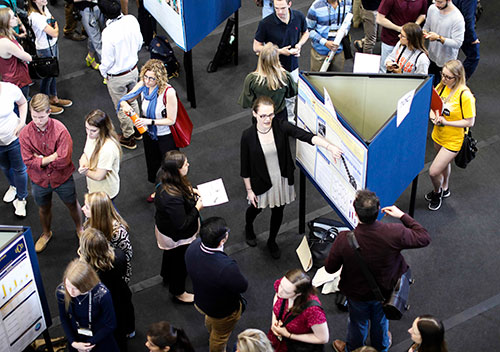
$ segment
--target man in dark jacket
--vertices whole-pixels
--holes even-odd
[[[392,217],[400,219],[403,224],[393,223],[383,223],[376,220],[380,209],[378,197],[373,192],[366,190],[358,191],[354,204],[355,212],[360,222],[353,232],[361,249],[361,253],[376,281],[384,297],[388,297],[399,277],[407,271],[409,267],[400,252],[405,249],[426,247],[430,242],[430,237],[426,229],[413,219],[395,206],[383,207],[382,212]],[[384,314],[381,302],[376,299],[362,270],[358,259],[347,238],[348,231],[340,233],[333,245],[325,264],[326,272],[333,273],[342,268],[339,290],[348,298],[349,318],[347,337],[347,341],[335,340],[332,347],[338,352],[351,351],[364,345],[369,333],[371,338],[371,346],[382,352],[386,352],[390,348],[389,323]]]
[[[205,324],[209,332],[209,352],[225,352],[227,342],[231,333],[241,316],[242,310],[240,295],[247,290],[248,281],[241,273],[235,260],[224,254],[224,245],[228,239],[229,233],[225,220],[219,217],[213,217],[204,221],[200,231],[200,239],[195,240],[189,247],[186,252],[185,258],[187,270],[192,280],[196,307],[205,317]]]
[[[466,58],[463,63],[466,74],[467,81],[472,76],[478,65],[480,57],[480,41],[475,31],[476,19],[476,9],[478,4],[478,0],[453,0],[453,2],[463,15],[465,22],[465,29],[464,40],[461,47],[462,50],[466,56]]]

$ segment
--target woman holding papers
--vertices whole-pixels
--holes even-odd
[[[155,216],[155,233],[159,248],[163,250],[163,256],[161,274],[164,283],[169,285],[169,290],[172,295],[174,302],[190,304],[194,303],[194,295],[185,291],[185,281],[187,274],[184,256],[188,245],[195,240],[200,228],[200,216],[199,211],[204,207],[196,189],[193,189],[187,177],[189,164],[185,155],[178,151],[174,150],[166,153],[159,175],[161,182],[157,189],[155,200],[156,211]]]
[[[141,96],[141,109],[142,113],[135,123],[136,127],[142,127],[147,128],[147,133],[144,133],[144,148],[148,177],[148,181],[154,184],[157,184],[157,174],[164,156],[166,152],[177,149],[169,127],[176,122],[178,105],[176,91],[168,82],[168,75],[164,65],[160,60],[152,59],[147,61],[140,71],[140,80],[128,94],[121,98],[117,108],[122,109],[124,113],[131,116],[140,112],[133,110],[129,103]],[[151,203],[154,201],[155,193],[152,193],[146,200]]]
[[[275,104],[276,110],[275,114],[277,119],[287,120],[286,98],[291,98],[297,95],[297,84],[292,77],[281,65],[279,58],[278,47],[271,43],[267,43],[260,52],[256,71],[252,72],[246,76],[243,89],[238,101],[238,104],[245,108],[251,107],[258,96],[267,96],[271,98]]]
[[[282,222],[284,206],[291,203],[295,199],[294,182],[294,164],[288,139],[290,137],[324,148],[331,153],[333,159],[339,158],[343,152],[338,148],[324,139],[295,126],[286,121],[275,119],[273,99],[262,95],[253,103],[253,125],[243,132],[241,140],[241,173],[246,189],[249,206],[246,212],[246,241],[249,246],[256,246],[256,236],[254,232],[253,223],[258,214],[266,207],[271,208],[271,214],[270,231],[267,246],[273,258],[278,259],[281,253],[276,241],[277,235]]]
[[[400,39],[386,60],[385,63],[388,73],[414,73],[427,75],[430,62],[427,50],[424,45],[424,39],[422,30],[420,26],[414,23],[408,23],[402,26],[402,29],[399,35]]]
[[[451,170],[451,164],[461,149],[466,131],[474,125],[476,112],[475,103],[475,99],[468,87],[466,86],[465,73],[462,63],[458,60],[450,60],[445,64],[441,73],[441,81],[435,88],[443,101],[443,112],[430,110],[430,119],[434,126],[432,133],[432,138],[437,154],[429,169],[429,173],[433,186],[433,190],[425,195],[425,199],[429,202],[429,210],[437,210],[441,207],[442,199],[450,196],[449,181]]]
[[[268,336],[275,351],[279,352],[294,351],[323,351],[323,344],[327,343],[329,339],[329,332],[325,313],[321,306],[315,287],[312,284],[311,278],[300,269],[294,269],[287,272],[284,277],[275,281],[274,286],[276,293],[274,297],[273,304],[272,324],[267,336]]]

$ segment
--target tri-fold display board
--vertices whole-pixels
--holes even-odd
[[[344,73],[316,73],[302,72],[299,82],[297,125],[321,136],[343,149],[343,158],[335,162],[327,150],[297,141],[296,157],[298,165],[347,225],[354,227],[358,224],[354,211],[353,202],[357,190],[369,189],[379,196],[382,207],[393,204],[423,168],[424,163],[429,111],[432,88],[432,79],[421,75],[371,75]]]
[[[166,31],[175,43],[185,51],[189,51],[195,46],[222,22],[241,7],[241,0],[144,0],[145,7]]]

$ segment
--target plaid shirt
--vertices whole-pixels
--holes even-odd
[[[309,30],[313,48],[321,55],[328,55],[330,50],[324,44],[329,40],[334,40],[336,37],[329,37],[330,30],[337,31],[341,26],[346,14],[351,13],[352,11],[352,0],[338,0],[338,5],[336,9],[329,4],[327,0],[315,0],[309,10],[306,19],[308,30]],[[342,52],[343,48],[341,43],[336,53]]]

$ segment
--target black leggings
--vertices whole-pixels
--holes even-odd
[[[285,205],[271,208],[270,230],[268,242],[275,242],[278,233],[282,222]],[[255,208],[252,204],[247,208],[246,215],[246,226],[253,226],[253,223],[257,216],[257,215],[261,213],[263,209],[261,208]]]

